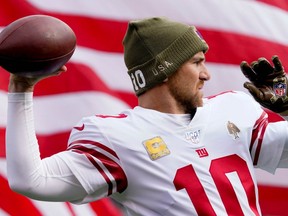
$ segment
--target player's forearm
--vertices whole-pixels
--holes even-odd
[[[15,191],[34,199],[56,201],[71,201],[80,199],[86,195],[86,192],[66,164],[56,155],[41,161],[39,149],[34,127],[33,108],[32,93],[8,93],[8,115],[6,133],[6,151],[8,178],[10,187]]]
[[[33,118],[33,110],[32,93],[8,93],[8,113],[6,133],[6,157],[7,161],[8,177],[9,183],[11,187],[17,190],[17,187],[25,182],[29,184],[31,175],[35,172],[39,166],[40,162],[40,158],[38,146],[37,141],[35,134]]]

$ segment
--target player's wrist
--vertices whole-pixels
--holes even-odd
[[[25,101],[32,101],[33,99],[33,92],[8,92],[7,97],[8,95],[7,99],[8,97],[8,102],[12,102]]]
[[[12,93],[27,92],[33,92],[34,88],[34,84],[25,79],[21,79],[21,78],[18,79],[14,77],[15,78],[10,78],[10,80],[8,88],[8,92]]]

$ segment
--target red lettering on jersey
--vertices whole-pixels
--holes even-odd
[[[128,116],[125,114],[119,114],[117,115],[96,115],[96,117],[105,118],[125,118]]]
[[[257,204],[257,200],[255,190],[256,186],[253,181],[251,174],[246,162],[242,158],[235,154],[212,160],[210,165],[209,172],[210,172],[225,208],[228,215],[244,215],[240,201],[237,197],[237,191],[234,187],[240,187],[244,189],[246,194],[247,203],[254,214],[253,215],[257,216],[261,215],[258,211]],[[173,182],[177,191],[185,189],[193,204],[195,209],[199,215],[204,215],[215,216],[217,215],[214,210],[211,204],[205,189],[197,175],[197,168],[194,169],[193,165],[191,164],[177,170],[175,177]],[[241,184],[240,186],[235,185],[231,182],[226,174],[236,172]]]
[[[209,155],[206,149],[207,148],[201,148],[203,149],[199,149],[195,150],[200,158],[203,157],[205,157]]]

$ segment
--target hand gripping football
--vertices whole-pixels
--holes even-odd
[[[76,37],[72,29],[65,23],[57,18],[45,15],[31,15],[19,19],[11,23],[7,26],[4,29],[0,34],[0,66],[9,72],[20,76],[31,77],[36,77],[52,73],[60,69],[70,59],[74,52],[76,47]]]

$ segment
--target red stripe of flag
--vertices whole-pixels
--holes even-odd
[[[268,5],[277,7],[284,10],[288,11],[288,4],[287,0],[259,0],[257,1],[262,2],[268,4]]]
[[[243,60],[243,56],[249,61],[255,60],[260,55],[269,58],[275,54],[285,57],[288,50],[288,46],[270,41],[251,36],[222,30],[218,31],[203,28],[200,26],[196,26],[208,43],[212,52],[210,56],[207,52],[207,61],[219,63],[239,64]],[[77,36],[77,45],[87,47],[97,50],[102,51],[123,53],[122,41],[126,31],[128,21],[121,21],[81,16],[75,16],[67,14],[49,13],[39,10],[36,12],[57,17],[67,23],[75,32]],[[10,20],[1,24],[7,25],[14,20]],[[36,10],[34,7],[30,5],[30,11],[32,12]],[[26,3],[20,3],[27,6],[28,7]],[[192,25],[194,23],[188,23]]]

